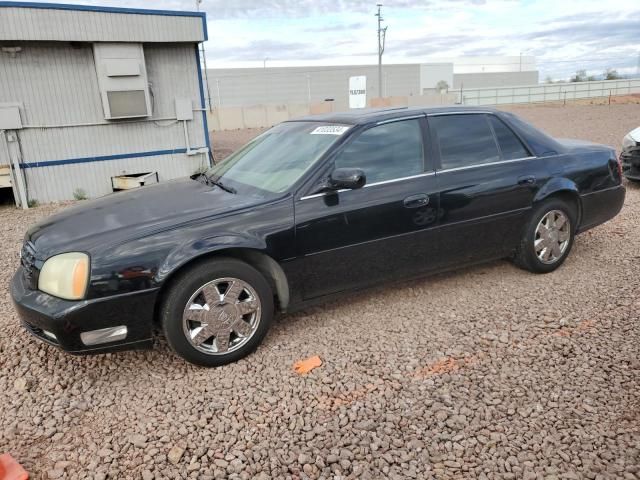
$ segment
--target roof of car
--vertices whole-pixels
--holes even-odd
[[[459,105],[453,106],[419,107],[374,108],[351,110],[352,111],[311,115],[290,120],[291,121],[309,121],[355,125],[371,123],[414,115],[442,113],[451,113],[496,111],[496,109],[489,107],[478,107]]]

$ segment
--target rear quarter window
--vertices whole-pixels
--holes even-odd
[[[502,121],[493,115],[489,115],[488,117],[493,128],[504,160],[511,160],[529,157],[531,155],[526,148],[510,128]]]

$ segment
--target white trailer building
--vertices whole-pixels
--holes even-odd
[[[90,198],[113,192],[113,177],[153,173],[160,181],[188,175],[209,164],[210,148],[198,44],[207,38],[205,13],[0,1],[0,173],[10,165],[15,198],[43,202],[71,199],[84,193]]]

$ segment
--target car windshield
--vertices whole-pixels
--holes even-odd
[[[285,122],[270,129],[257,137],[222,162],[209,169],[206,174],[210,179],[220,181],[224,186],[235,188],[245,185],[273,193],[286,192],[350,127],[346,126],[316,122]]]

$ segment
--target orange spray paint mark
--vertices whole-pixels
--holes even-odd
[[[8,454],[2,454],[0,457],[0,480],[27,480],[29,476],[28,474],[20,464]]]

